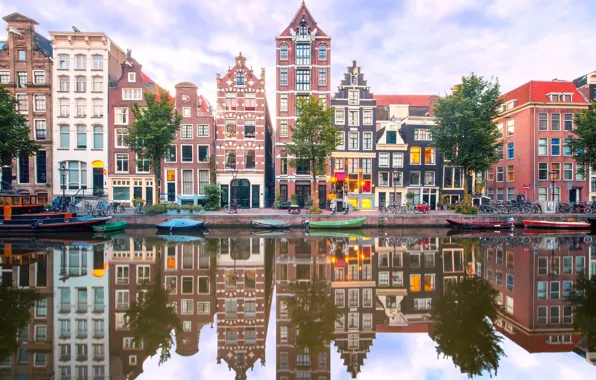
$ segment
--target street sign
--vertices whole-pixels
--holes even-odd
[[[529,190],[530,188],[530,186],[528,185],[524,185],[524,190]]]

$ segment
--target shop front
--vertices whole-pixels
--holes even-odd
[[[109,202],[119,202],[131,205],[134,198],[135,199],[143,199],[147,205],[153,204],[154,176],[132,176],[130,177],[112,177],[109,182],[108,197]]]
[[[371,174],[363,174],[361,169],[356,173],[348,173],[340,171],[334,172],[331,178],[331,188],[334,199],[348,199],[348,202],[355,208],[361,210],[375,210],[375,196],[373,192],[373,187]]]

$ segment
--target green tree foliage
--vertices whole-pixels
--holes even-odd
[[[295,295],[288,302],[288,309],[291,315],[292,322],[296,327],[298,332],[297,341],[297,347],[302,353],[306,348],[312,354],[319,353],[326,349],[333,337],[335,326],[335,322],[341,317],[341,313],[335,304],[333,297],[330,292],[329,282],[315,278],[314,280],[306,282],[297,282],[291,285],[291,290]]]
[[[434,111],[437,125],[432,130],[433,140],[446,159],[450,161],[450,165],[462,167],[464,171],[464,194],[466,202],[468,202],[468,180],[471,170],[478,172],[486,170],[499,160],[495,152],[503,144],[500,140],[501,136],[494,120],[498,117],[500,107],[503,102],[499,99],[500,91],[498,80],[494,83],[472,73],[466,77],[462,77],[462,82],[454,87],[452,93],[438,99]]]
[[[485,279],[475,277],[466,277],[458,283],[450,283],[434,305],[431,314],[434,323],[431,329],[430,336],[436,344],[437,354],[449,357],[458,368],[469,377],[478,376],[485,372],[497,374],[500,357],[505,354],[500,345],[502,338],[497,333],[493,324],[496,320],[499,306],[496,302],[497,291]]]
[[[575,282],[569,295],[568,300],[572,306],[574,317],[574,328],[584,336],[591,336],[593,337],[596,332],[596,275],[589,278],[580,275]]]
[[[12,166],[12,160],[22,155],[28,157],[41,148],[30,138],[30,128],[26,123],[26,118],[20,113],[16,109],[17,102],[12,94],[2,86],[0,86],[0,166]]]
[[[306,164],[308,165],[312,178],[311,192],[314,194],[312,198],[317,200],[317,177],[326,175],[328,160],[335,149],[337,144],[336,139],[336,130],[332,123],[332,108],[326,109],[312,94],[308,99],[298,98],[297,101],[298,116],[295,126],[291,128],[291,142],[286,145],[286,150],[288,154],[296,157],[296,160],[289,160],[288,164],[293,167]]]
[[[32,316],[31,309],[42,297],[37,290],[31,289],[19,289],[4,285],[0,285],[0,310],[3,310],[0,314],[0,360],[3,360],[18,350],[19,344],[18,338],[19,332],[29,324]]]
[[[154,204],[159,203],[159,195],[158,180],[162,161],[173,140],[174,140],[181,124],[181,115],[176,111],[174,103],[170,101],[170,97],[167,91],[160,89],[158,98],[154,92],[144,92],[143,95],[146,103],[146,107],[139,106],[135,101],[131,111],[135,118],[133,125],[129,126],[129,135],[126,139],[126,142],[134,153],[139,157],[143,157],[149,160],[150,165],[154,171],[155,178],[154,183]]]
[[[215,211],[220,210],[221,206],[221,197],[222,193],[221,189],[219,185],[213,184],[208,184],[204,186],[204,191],[206,198],[205,208],[210,211]]]
[[[169,305],[169,292],[158,282],[153,283],[147,283],[139,287],[144,294],[140,295],[138,302],[133,302],[126,314],[128,320],[128,324],[133,334],[133,340],[137,346],[143,345],[145,352],[152,357],[159,351],[159,363],[160,365],[167,361],[171,356],[170,351],[175,341],[174,339],[175,333],[182,333],[182,328],[181,323],[173,306]]]
[[[585,174],[585,167],[596,171],[596,103],[593,103],[591,108],[580,114],[577,114],[575,118],[575,127],[569,137],[568,145],[574,158],[578,164],[578,172]]]

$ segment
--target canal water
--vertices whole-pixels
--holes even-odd
[[[17,345],[0,344],[0,379],[278,379],[282,380],[373,379],[462,379],[472,375],[482,378],[513,379],[596,379],[596,343],[575,320],[574,305],[567,297],[593,297],[596,292],[576,292],[596,271],[596,239],[586,234],[539,234],[520,231],[500,233],[468,233],[459,231],[407,229],[335,232],[262,232],[239,230],[215,230],[191,236],[154,234],[154,230],[130,230],[112,237],[91,236],[2,238],[2,284],[37,290],[41,296],[19,331],[9,330],[19,322],[4,320],[2,339],[8,341],[18,335]],[[0,305],[15,311],[14,295],[2,291]]]

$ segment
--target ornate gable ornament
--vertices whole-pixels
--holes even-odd
[[[14,13],[8,15],[4,17],[3,18],[4,21],[8,23],[12,22],[15,23],[31,23],[35,25],[39,25],[39,23],[31,18],[27,17],[22,14],[18,12],[14,12]]]

